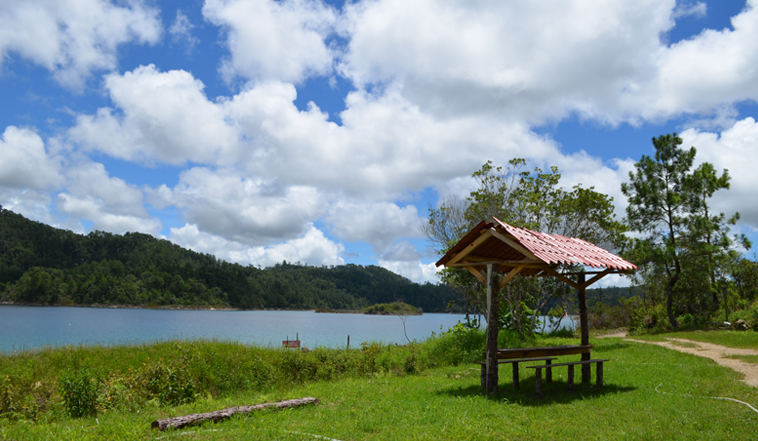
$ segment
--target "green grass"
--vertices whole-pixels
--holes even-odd
[[[751,363],[758,364],[758,355],[727,355],[724,357],[728,358],[737,359],[747,363]]]
[[[650,335],[639,335],[632,337],[638,339],[656,341],[666,341],[665,338],[678,338],[709,343],[735,348],[752,349],[758,349],[758,332],[750,331],[710,330],[698,330],[700,331],[678,332],[672,332]]]
[[[533,370],[521,369],[521,391],[512,391],[509,366],[500,369],[500,393],[492,398],[479,393],[479,369],[470,363],[434,367],[428,357],[435,352],[425,345],[441,344],[437,341],[422,343],[415,348],[420,373],[410,375],[390,369],[379,369],[365,375],[344,374],[330,380],[315,378],[287,384],[276,382],[269,387],[204,394],[193,403],[169,407],[153,401],[131,411],[117,409],[89,417],[73,419],[51,410],[36,421],[0,419],[0,439],[119,439],[235,440],[239,439],[320,440],[315,435],[341,440],[387,440],[492,439],[537,440],[571,439],[592,440],[623,439],[730,439],[758,432],[758,414],[743,405],[707,397],[730,397],[758,406],[758,391],[739,382],[739,375],[706,359],[653,346],[609,338],[592,340],[595,347],[593,356],[612,359],[605,366],[605,386],[601,389],[581,384],[573,394],[566,391],[566,368],[555,368],[553,383],[544,385],[544,399],[535,399]],[[322,399],[322,404],[282,412],[270,411],[235,417],[229,421],[162,433],[149,427],[153,419],[221,409],[230,406],[274,401],[311,396]],[[130,363],[141,363],[145,359],[133,352],[163,353],[165,359],[174,349],[174,343],[162,343],[155,347],[145,346],[136,351],[119,348],[93,349],[89,361],[103,370],[116,359],[123,370]],[[25,359],[8,361],[14,357],[0,357],[0,376],[8,375],[8,369],[29,369],[34,363]],[[255,350],[248,352],[241,346],[214,356],[221,360],[235,352],[242,358],[257,356]],[[577,343],[572,340],[539,338],[531,342],[539,345]],[[398,364],[411,348],[404,348],[395,353],[393,348],[376,356],[381,357],[398,357]],[[55,358],[51,351],[24,356]],[[258,357],[270,356],[261,352]]]

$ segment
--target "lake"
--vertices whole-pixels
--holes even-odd
[[[386,316],[355,314],[316,313],[312,311],[228,311],[129,309],[0,305],[0,352],[8,353],[50,346],[132,344],[175,339],[212,339],[264,346],[279,347],[283,340],[299,338],[302,345],[311,349],[319,346],[336,348],[346,346],[349,334],[351,347],[360,347],[360,342],[371,341],[402,344],[407,342],[403,329],[403,321],[397,316]],[[408,339],[421,341],[464,320],[464,314],[443,314],[427,313],[421,316],[408,316],[405,323]]]

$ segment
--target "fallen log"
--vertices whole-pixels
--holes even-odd
[[[247,406],[237,406],[211,412],[174,417],[152,421],[151,428],[157,428],[162,431],[171,428],[177,429],[185,427],[189,425],[198,424],[210,420],[216,422],[230,418],[233,414],[245,414],[269,408],[284,409],[298,407],[311,404],[317,404],[321,401],[317,398],[307,397],[306,398],[287,400],[273,403],[265,403]]]

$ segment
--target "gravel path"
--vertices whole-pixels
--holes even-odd
[[[753,387],[758,387],[758,364],[752,363],[747,363],[737,359],[731,358],[727,358],[728,355],[758,355],[758,350],[731,348],[714,344],[683,339],[675,338],[666,338],[667,342],[662,342],[646,341],[627,338],[624,340],[640,343],[658,345],[670,349],[694,355],[709,358],[713,360],[718,364],[732,369],[745,375],[742,381]],[[618,337],[625,337],[625,335],[612,335]]]

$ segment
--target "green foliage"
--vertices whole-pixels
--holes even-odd
[[[729,189],[730,177],[725,169],[719,177],[711,163],[704,163],[693,169],[696,152],[694,146],[688,150],[679,148],[683,141],[675,133],[652,139],[656,152],[654,157],[644,155],[635,165],[636,170],[629,174],[629,182],[622,184],[621,190],[629,199],[627,210],[627,221],[632,230],[643,234],[626,253],[626,258],[639,264],[638,280],[648,285],[660,284],[663,288],[669,325],[674,328],[679,326],[675,316],[683,314],[700,315],[719,308],[719,293],[729,289],[732,262],[738,258],[735,247],[740,246],[749,249],[751,245],[745,236],[729,237],[729,225],[734,225],[739,218],[739,212],[727,220],[723,213],[715,214],[710,211],[709,200],[717,190]]]
[[[615,220],[613,198],[597,192],[592,188],[575,187],[567,189],[560,186],[561,175],[556,167],[550,167],[548,172],[536,167],[532,172],[525,170],[526,160],[517,158],[511,160],[506,167],[495,167],[490,160],[471,175],[477,181],[477,188],[464,200],[449,198],[443,201],[439,208],[430,208],[424,231],[428,238],[438,245],[440,254],[444,254],[469,231],[481,221],[492,222],[495,217],[514,226],[549,233],[579,238],[606,247],[619,247],[624,244],[626,226]],[[537,312],[543,309],[553,298],[565,296],[567,289],[561,282],[548,278],[522,280],[518,277],[510,282],[501,292],[501,304],[510,309],[510,316],[515,318],[515,328],[526,334],[533,332],[537,322]],[[465,269],[453,268],[442,271],[442,279],[463,300],[465,312],[485,310],[484,291],[481,283]],[[533,311],[528,320],[521,320],[523,302]]]
[[[422,315],[421,309],[403,302],[393,302],[391,303],[385,303],[373,305],[363,308],[362,312],[365,314],[376,315]]]
[[[312,267],[283,262],[265,270],[228,263],[209,255],[186,250],[170,242],[139,233],[119,235],[96,231],[84,236],[28,220],[22,216],[0,207],[0,301],[33,304],[58,305],[137,305],[141,306],[226,307],[246,309],[360,309],[369,304],[393,302],[398,299],[430,312],[445,311],[454,294],[442,285],[418,284],[378,266],[349,265],[334,267]]]
[[[498,316],[498,325],[499,329],[504,329],[519,332],[522,336],[531,333],[530,318],[534,313],[524,302],[520,302],[520,306],[518,309],[510,308],[506,305],[501,306]]]
[[[99,381],[88,367],[81,367],[68,370],[61,380],[59,386],[62,399],[67,411],[72,418],[78,418],[88,416],[93,416],[97,414]]]

